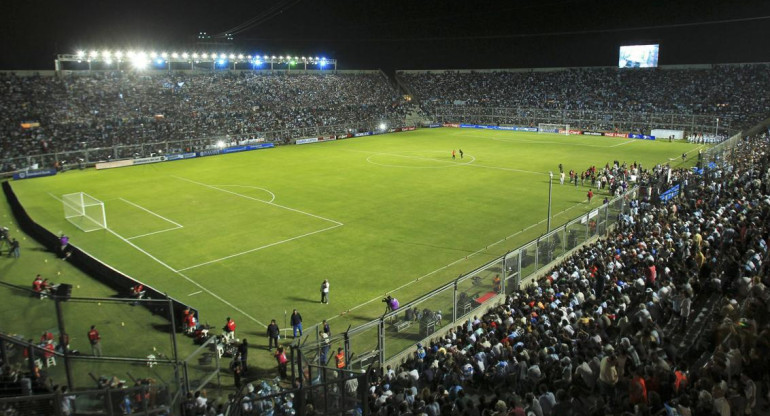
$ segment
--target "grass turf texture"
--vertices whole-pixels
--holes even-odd
[[[71,171],[54,177],[14,182],[13,187],[31,217],[54,232],[62,231],[71,236],[71,242],[112,266],[201,310],[202,321],[220,329],[228,315],[238,322],[237,337],[250,339],[252,345],[266,342],[264,325],[275,319],[284,328],[284,314],[297,307],[307,327],[328,318],[335,333],[381,315],[383,294],[394,292],[402,304],[545,233],[548,191],[548,171],[553,171],[553,228],[591,209],[585,199],[589,186],[558,185],[558,164],[562,163],[566,172],[618,160],[650,167],[657,163],[681,164],[680,154],[689,152],[689,164],[695,163],[698,146],[685,143],[442,128],[362,138],[313,145],[293,146],[176,162],[101,171]],[[60,195],[83,191],[105,202],[109,230],[83,233],[64,220]],[[331,282],[330,305],[320,304],[320,283],[327,277]],[[462,149],[465,155],[452,160],[451,149]],[[604,192],[596,195],[590,207],[600,206]],[[267,353],[261,363],[272,366]]]

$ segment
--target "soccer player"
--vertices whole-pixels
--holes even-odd
[[[453,160],[455,160],[456,156],[456,153],[454,149],[453,148],[452,153],[451,155]]]
[[[464,151],[463,153],[462,149],[459,149],[459,153],[462,160],[464,156]]]
[[[564,183],[565,177],[565,173],[562,171],[560,174],[560,184],[563,185]]]
[[[595,196],[590,188],[587,194],[588,202],[590,205],[593,196]]]

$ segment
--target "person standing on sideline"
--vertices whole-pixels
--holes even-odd
[[[302,318],[301,316],[296,309],[294,309],[291,316],[290,320],[293,330],[293,337],[296,338],[297,336],[297,332],[299,332],[299,335],[302,336]]]
[[[15,258],[19,258],[20,256],[20,245],[17,239],[15,237],[11,240],[9,253],[8,255],[9,257],[13,256]]]
[[[456,152],[453,148],[452,153],[451,155],[453,160],[457,159],[456,158]]]
[[[560,184],[563,185],[564,185],[565,175],[566,174],[562,171],[560,174]]]
[[[247,361],[248,353],[248,344],[247,339],[244,338],[241,343],[238,347],[238,352],[240,356],[241,366],[244,374],[248,371]]]
[[[99,332],[95,329],[95,325],[92,325],[90,330],[87,335],[91,346],[92,355],[99,357],[103,356],[102,355],[101,342],[101,338]]]
[[[267,335],[269,339],[269,343],[268,350],[271,351],[274,343],[276,348],[280,346],[278,345],[280,330],[276,323],[275,319],[273,319],[267,328]]]
[[[463,153],[462,149],[459,149],[459,153],[462,160],[464,156],[464,151]]]
[[[587,194],[588,202],[590,204],[592,199],[594,195],[591,189],[590,188]]]
[[[330,285],[328,279],[325,279],[322,284],[320,289],[321,293],[321,303],[325,303],[328,304],[329,302],[329,289]]]
[[[563,174],[564,172],[563,165],[561,162],[558,167],[559,167],[560,174],[561,173]]]

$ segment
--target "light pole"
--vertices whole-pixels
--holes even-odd
[[[716,120],[715,135],[715,142],[718,142],[718,135],[719,123],[719,119],[717,116]]]
[[[551,210],[552,194],[553,172],[549,170],[549,183],[548,204],[547,225],[547,232],[550,232],[551,228]]]

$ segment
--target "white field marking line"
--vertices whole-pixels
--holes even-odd
[[[184,227],[179,226],[181,227],[174,227],[166,229],[156,231],[143,234],[130,237],[125,238],[129,240],[140,238],[165,232],[177,230]]]
[[[151,214],[168,222],[173,224],[178,228],[182,228],[184,227],[180,224],[175,222],[152,211],[137,204],[120,197],[118,199],[133,206]]]
[[[472,159],[467,162],[463,163],[455,163],[451,165],[443,166],[407,166],[390,164],[378,163],[371,160],[372,157],[377,155],[378,154],[371,155],[366,158],[366,161],[371,164],[386,167],[402,168],[413,169],[439,169],[443,168],[468,165],[472,163],[476,160],[474,156],[470,155],[468,156]],[[447,161],[436,159],[428,158],[418,158],[433,161],[448,163],[453,163]],[[399,156],[410,158],[417,158],[419,157],[412,157],[400,155]]]
[[[188,296],[192,296],[202,293],[202,291],[198,291],[188,294]]]
[[[454,163],[454,162],[437,159],[414,156],[409,156],[396,154],[356,150],[344,149],[353,152],[368,153],[376,155],[394,156],[399,157],[440,162],[453,164],[451,166],[466,166],[484,168],[516,172],[543,175],[547,175],[547,173],[519,169],[485,165],[475,163],[475,156],[471,161],[464,163]],[[381,165],[370,161],[367,157],[367,162],[378,165]],[[387,167],[391,165],[383,165]]]
[[[612,148],[626,145],[632,143],[639,141],[636,139],[628,139],[628,141],[613,145],[609,146],[608,147]]]
[[[211,186],[218,187],[239,187],[257,189],[264,191],[270,194],[272,196],[271,197],[270,201],[266,201],[266,202],[271,203],[276,199],[276,197],[274,193],[264,188],[254,186],[244,185],[213,185]]]
[[[266,328],[268,327],[263,323],[229,302],[179,271],[164,262],[125,238],[109,228],[104,228],[106,230],[138,251],[144,254],[159,264],[180,276],[192,284],[221,302],[230,307],[234,310],[242,314],[256,323]],[[54,198],[63,203],[63,200],[49,193]]]
[[[179,269],[179,271],[185,271],[207,265],[230,259],[236,257],[247,254],[278,245],[319,233],[331,230],[342,226],[342,224],[338,224],[322,229],[314,231],[265,245],[216,259]]]
[[[487,246],[483,249],[480,249],[469,255],[432,271],[387,292],[387,293],[391,293],[416,283],[420,280],[435,274],[441,271],[457,264],[464,260],[477,255],[485,251],[491,246],[495,246],[528,230],[536,226],[541,224],[547,220],[546,218],[519,231]],[[347,313],[360,308],[378,300],[382,300],[382,296],[377,296],[377,297],[353,307],[346,311]],[[581,202],[580,204],[576,204],[557,213],[551,216],[555,217],[560,215],[577,207],[583,206]],[[343,315],[335,315],[326,319],[329,321],[337,318]]]
[[[338,221],[327,218],[317,215],[271,202],[269,202],[255,198],[235,192],[224,189],[219,188],[215,186],[206,184],[185,178],[176,176],[171,176],[171,177],[205,187],[227,193],[247,199],[281,208],[288,210],[333,223],[339,226],[345,225]]]
[[[399,157],[409,159],[424,160],[451,164],[451,166],[463,166],[471,164],[475,161],[475,157],[471,160],[467,162],[463,163],[457,163],[446,160],[439,159],[427,157],[417,156],[412,156],[399,154],[379,152],[366,151],[360,150],[344,149],[345,151],[361,153],[365,153],[373,155],[390,156]],[[367,162],[378,165],[382,165],[377,163],[369,161],[367,157]],[[431,151],[434,152],[441,152],[439,151]],[[386,166],[391,166],[389,165],[383,165]]]

